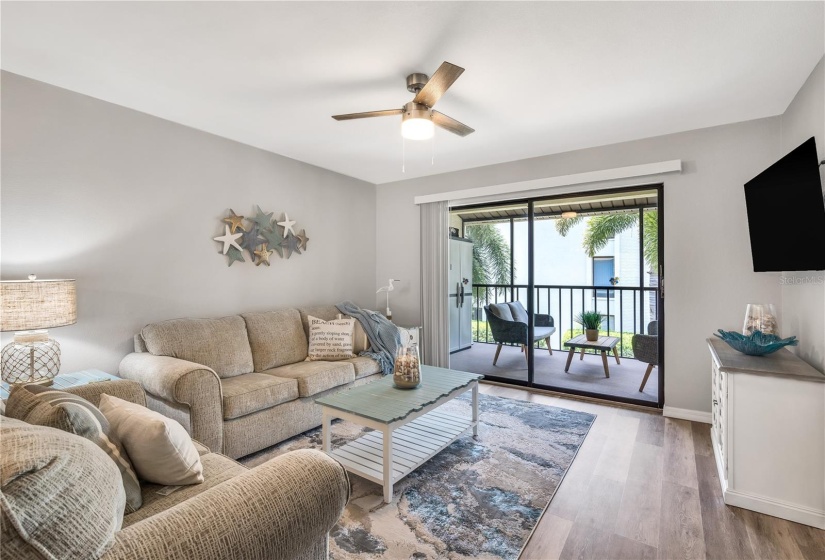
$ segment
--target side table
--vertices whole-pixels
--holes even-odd
[[[96,382],[118,380],[122,378],[94,369],[89,369],[70,373],[58,374],[54,379],[51,387],[55,389],[60,390]],[[4,382],[0,382],[0,399],[5,400],[8,398],[10,389],[9,383]]]

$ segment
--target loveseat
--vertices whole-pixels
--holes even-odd
[[[330,393],[369,382],[380,377],[380,366],[375,360],[361,356],[341,361],[306,361],[308,350],[308,315],[327,320],[337,319],[339,312],[334,305],[243,314],[213,319],[175,319],[147,325],[135,338],[135,351],[124,358],[119,367],[119,376],[136,381],[144,388],[149,408],[180,422],[194,439],[232,458],[238,458],[268,447],[320,425],[321,409],[313,400]],[[357,355],[368,346],[367,338],[356,320],[353,351]]]
[[[123,515],[123,502],[116,499],[125,492],[116,463],[88,439],[60,430],[3,417],[0,421],[2,492],[2,528],[0,557],[20,559],[67,558],[101,558],[105,560],[263,560],[288,559],[319,560],[328,556],[328,534],[340,516],[350,496],[349,478],[340,464],[317,450],[291,451],[250,470],[194,441],[203,465],[203,483],[179,487],[162,496],[162,486],[141,482],[142,506],[137,511]],[[136,382],[123,380],[94,383],[65,390],[98,405],[102,393],[145,406],[144,392]]]

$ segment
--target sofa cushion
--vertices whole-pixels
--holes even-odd
[[[121,527],[125,501],[125,493],[118,468],[95,444],[81,437],[53,428],[31,425],[19,420],[0,417],[0,438],[4,447],[0,459],[0,494],[2,558],[98,558],[112,545],[116,533]]]
[[[362,357],[358,357],[352,358],[344,361],[353,364],[355,372],[355,378],[358,379],[377,373],[381,373],[381,368],[378,362],[368,357]]]
[[[236,418],[298,398],[298,382],[294,379],[287,379],[261,373],[249,373],[222,381],[223,403],[223,415],[224,419]]]
[[[140,332],[148,351],[154,355],[174,357],[206,366],[212,369],[219,377],[224,378],[252,372],[254,368],[253,359],[244,319],[239,315],[213,319],[175,319],[147,325]]]
[[[155,484],[147,483],[142,484],[143,500],[144,506],[136,512],[125,516],[123,520],[123,528],[127,527],[137,522],[162,512],[234,477],[247,471],[246,468],[229,458],[216,453],[207,453],[201,456],[201,461],[203,466],[204,482],[197,485],[179,486],[172,493],[165,495],[158,493],[167,487]],[[213,512],[217,514],[221,512]]]
[[[259,372],[276,367],[303,361],[307,356],[308,345],[306,335],[302,327],[299,313],[295,308],[286,310],[243,314],[243,318],[246,322],[254,363],[254,371]]]
[[[305,361],[268,370],[263,373],[278,377],[297,380],[299,397],[308,397],[332,388],[347,384],[355,380],[355,366],[347,361],[334,362],[314,361]]]
[[[302,324],[306,335],[309,336],[309,322],[308,317],[313,316],[328,321],[340,318],[348,318],[349,316],[341,313],[333,304],[329,306],[319,306],[303,308],[299,309]],[[361,352],[366,350],[370,347],[370,343],[361,323],[355,318],[355,325],[353,333],[353,353],[357,355]]]
[[[12,388],[8,401],[9,416],[31,424],[59,429],[84,438],[98,446],[113,462],[119,470],[126,495],[126,513],[133,512],[141,507],[141,497],[139,481],[131,463],[102,412],[90,402],[79,396],[45,386],[30,384]]]

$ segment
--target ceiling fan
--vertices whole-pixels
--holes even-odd
[[[401,133],[404,138],[414,140],[425,140],[433,137],[435,125],[463,137],[473,133],[474,129],[444,114],[432,109],[435,104],[464,71],[465,69],[445,61],[436,71],[430,79],[426,74],[416,73],[410,74],[406,79],[408,91],[415,94],[413,100],[407,103],[401,109],[395,109],[338,115],[332,117],[337,121],[398,115],[402,115],[402,122]]]

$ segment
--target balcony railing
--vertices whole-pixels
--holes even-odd
[[[658,287],[590,286],[562,285],[535,285],[534,290],[534,312],[552,315],[556,329],[550,340],[553,350],[564,349],[563,343],[583,332],[581,326],[574,320],[578,313],[591,310],[597,310],[608,317],[600,330],[610,336],[618,337],[620,353],[625,357],[632,357],[631,339],[633,334],[646,333],[647,323],[658,318],[657,299]],[[473,342],[495,343],[485,316],[484,307],[489,304],[520,301],[529,312],[527,301],[528,285],[506,284],[473,284]],[[535,347],[544,347],[544,341],[540,341]]]

